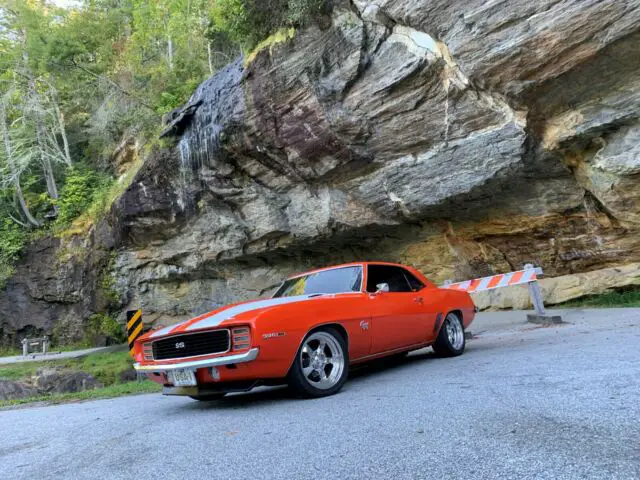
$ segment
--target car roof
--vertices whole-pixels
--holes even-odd
[[[367,261],[365,262],[355,262],[325,267],[311,270],[295,274],[291,276],[287,277],[287,280],[292,279],[311,274],[329,270],[349,267],[369,265],[380,265],[395,266],[405,268],[408,266],[400,264],[391,262],[377,261]]]

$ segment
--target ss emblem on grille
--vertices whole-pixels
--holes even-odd
[[[175,348],[178,349],[184,349],[185,347],[185,343],[183,342],[178,342],[175,344]]]

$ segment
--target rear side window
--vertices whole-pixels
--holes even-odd
[[[378,284],[385,283],[389,284],[389,292],[408,292],[417,291],[425,287],[415,276],[403,268],[394,266],[384,265],[368,265],[367,292],[376,292]]]
[[[412,291],[418,291],[424,288],[424,284],[419,280],[411,273],[408,271],[403,269],[404,272]]]

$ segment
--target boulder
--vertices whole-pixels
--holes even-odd
[[[37,389],[20,382],[5,380],[0,380],[0,400],[14,400],[36,396],[38,393]]]
[[[42,367],[38,369],[34,378],[34,384],[40,393],[72,393],[101,387],[104,386],[100,383],[91,375],[81,371],[69,371],[65,370],[61,367]]]
[[[138,377],[137,374],[136,370],[135,370],[131,368],[131,369],[124,370],[119,373],[119,379],[121,383],[136,381]]]
[[[71,393],[94,389],[97,388],[102,388],[104,385],[100,383],[92,376],[84,372],[76,371],[62,374],[49,391],[51,393]]]
[[[36,371],[35,380],[35,385],[41,390],[45,392],[52,391],[59,382],[62,375],[61,368],[45,367],[41,367]]]

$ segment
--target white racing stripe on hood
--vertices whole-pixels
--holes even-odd
[[[265,300],[256,301],[229,308],[213,315],[205,318],[189,326],[186,331],[198,329],[216,327],[226,320],[240,314],[269,307],[286,304],[304,301],[308,300],[319,295],[302,295],[298,296],[273,298]]]
[[[150,337],[151,338],[162,336],[169,334],[172,330],[181,326],[187,322],[185,321],[176,324],[165,327],[153,333]]]

